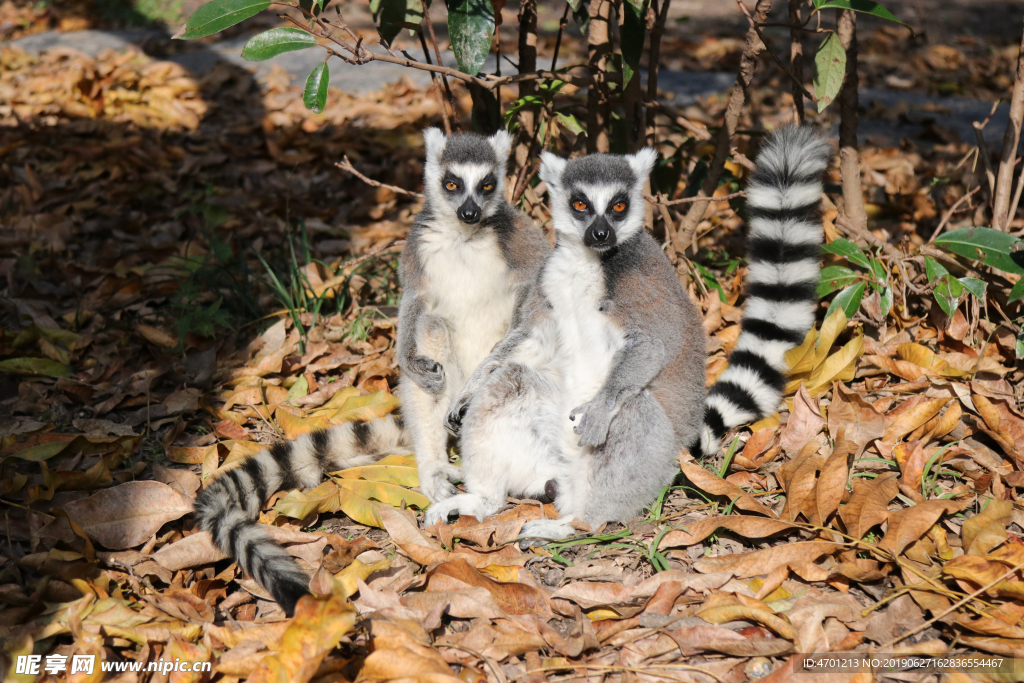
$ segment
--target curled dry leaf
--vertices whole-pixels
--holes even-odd
[[[793,644],[781,638],[747,637],[729,629],[716,626],[697,626],[689,628],[683,628],[667,631],[667,635],[674,639],[683,655],[688,656],[705,651],[717,652],[740,657],[753,657],[758,656],[767,657],[784,655],[793,651]]]
[[[772,518],[777,517],[770,509],[757,502],[750,494],[694,463],[681,463],[681,468],[685,476],[696,486],[702,490],[713,495],[726,497],[729,501],[735,501],[735,507],[748,511],[760,513]]]
[[[797,631],[785,616],[776,615],[768,609],[761,609],[753,606],[740,604],[721,605],[698,611],[696,616],[715,625],[738,620],[747,620],[761,624],[787,640],[795,640],[797,636]]]
[[[896,473],[883,473],[873,480],[859,479],[855,481],[851,501],[842,507],[839,514],[849,534],[858,539],[863,538],[871,528],[888,520],[888,504],[899,492],[896,480]]]
[[[132,481],[98,492],[87,498],[66,504],[64,509],[72,520],[78,524],[91,539],[110,549],[125,549],[139,545],[150,539],[164,523],[180,518],[193,510],[192,499],[167,485],[156,481]]]
[[[437,582],[435,577],[447,576],[472,586],[485,588],[494,598],[496,602],[503,611],[511,615],[531,614],[544,615],[552,615],[547,597],[540,589],[520,583],[500,583],[479,572],[463,558],[456,557],[433,569],[428,580],[428,589],[432,589]]]
[[[942,515],[959,510],[962,506],[955,501],[947,500],[927,500],[914,506],[889,513],[888,527],[885,535],[878,544],[879,549],[886,551],[896,557],[903,553],[907,546],[924,536]]]
[[[972,555],[984,555],[1007,539],[1006,527],[1012,520],[1014,504],[1010,501],[1004,500],[989,499],[980,513],[964,521],[961,532],[961,536],[963,547],[966,553]]]
[[[659,549],[663,548],[689,546],[699,543],[719,529],[726,529],[744,538],[764,538],[779,533],[796,528],[793,524],[771,518],[732,515],[702,519],[683,525],[683,528],[671,531],[664,536],[659,544]]]
[[[780,444],[786,452],[799,452],[806,443],[820,432],[825,423],[816,399],[810,396],[806,387],[802,383],[793,400],[793,408],[789,420],[782,432]]]
[[[860,394],[849,390],[841,383],[836,382],[828,412],[828,432],[835,437],[841,427],[845,427],[845,438],[851,440],[862,450],[871,442],[884,436],[885,430],[885,416],[877,410]]]
[[[838,508],[844,493],[849,471],[849,461],[864,447],[846,436],[846,430],[844,426],[838,431],[833,451],[826,460],[820,471],[816,489],[816,495],[817,513],[820,523],[825,523],[828,519]]]
[[[354,626],[356,618],[356,611],[340,593],[323,598],[305,596],[297,603],[294,617],[282,636],[277,654],[266,657],[248,680],[252,683],[305,683],[313,677],[323,659]]]
[[[812,562],[825,555],[830,554],[842,548],[841,544],[822,541],[807,541],[787,544],[745,553],[715,557],[700,558],[694,562],[694,568],[701,573],[718,572],[731,572],[742,579],[767,574],[779,567],[786,564],[794,565]]]

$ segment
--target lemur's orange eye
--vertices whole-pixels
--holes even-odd
[[[494,185],[490,183],[487,184],[482,187],[483,191],[487,192],[491,191],[494,187]]]
[[[579,200],[575,200],[572,205],[575,210],[580,211],[585,211],[588,207],[586,202]]]
[[[618,201],[620,202],[615,203],[612,208],[614,212],[620,213],[626,210],[626,203],[622,201]]]
[[[453,181],[448,181],[445,185],[446,189],[450,191],[454,191],[458,189],[458,184]]]

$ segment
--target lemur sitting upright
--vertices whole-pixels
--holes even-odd
[[[682,289],[673,268],[653,238],[643,228],[643,184],[657,157],[650,148],[629,156],[597,155],[566,161],[549,154],[542,156],[541,176],[547,186],[558,241],[521,316],[524,324],[510,333],[479,368],[445,420],[451,429],[462,427],[463,467],[469,492],[432,506],[427,513],[428,524],[458,512],[482,518],[498,510],[507,492],[554,495],[561,519],[528,522],[523,535],[558,539],[573,533],[573,517],[593,525],[635,517],[678,473],[676,455],[683,446],[708,449],[729,428],[773,411],[782,396],[785,351],[801,341],[813,322],[822,228],[818,216],[822,174],[831,155],[828,143],[809,129],[783,129],[767,139],[748,187],[750,286],[742,333],[727,370],[705,399],[706,336],[696,307]]]
[[[389,416],[372,421],[346,423],[271,446],[219,478],[197,496],[196,509],[200,527],[212,535],[215,545],[236,559],[241,567],[274,597],[290,617],[299,598],[308,593],[309,578],[293,557],[273,540],[265,527],[255,522],[264,501],[279,489],[318,486],[324,473],[374,462],[385,454],[416,450],[422,492],[435,502],[455,492],[448,479],[458,478],[458,469],[448,463],[443,415],[471,372],[503,336],[549,248],[542,232],[507,202],[503,191],[511,137],[504,130],[489,138],[473,134],[446,136],[433,127],[425,131],[426,159],[424,175],[425,205],[410,231],[399,265],[403,293],[399,312],[397,354],[402,373],[398,390],[402,403],[402,419]]]

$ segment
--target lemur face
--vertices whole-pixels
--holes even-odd
[[[475,134],[460,134],[447,137],[437,128],[429,128],[424,131],[426,150],[425,191],[432,207],[446,216],[453,216],[466,225],[474,225],[494,213],[504,201],[504,189],[507,160],[512,136],[503,130],[488,138]]]
[[[598,252],[603,252],[628,239],[643,229],[644,210],[643,187],[657,157],[654,149],[646,148],[632,155],[595,154],[566,161],[546,152],[542,156],[540,174],[548,189],[554,226],[560,235],[580,240],[588,247]]]

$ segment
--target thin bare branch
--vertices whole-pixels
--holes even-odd
[[[979,186],[960,197],[950,208],[943,217],[935,230],[926,243],[931,245],[945,227],[953,215],[962,203],[970,198],[974,194],[982,188]]]
[[[336,162],[335,166],[347,172],[352,174],[370,186],[388,189],[396,193],[416,198],[423,198],[423,194],[410,191],[400,187],[383,183],[370,178],[355,169],[346,154],[341,162]]]

